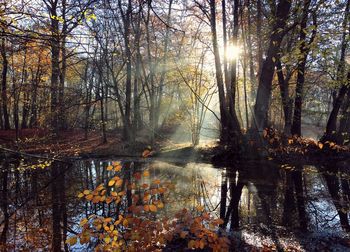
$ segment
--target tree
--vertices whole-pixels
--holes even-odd
[[[288,31],[290,27],[286,26],[291,6],[291,1],[287,0],[280,0],[276,8],[276,12],[271,14],[273,21],[273,26],[272,26],[269,44],[266,54],[266,57],[262,65],[259,81],[256,100],[254,108],[254,116],[253,120],[254,124],[254,128],[260,132],[267,126],[267,115],[269,108],[269,104],[271,96],[272,80],[274,72],[274,64],[278,55],[279,49],[283,38]]]

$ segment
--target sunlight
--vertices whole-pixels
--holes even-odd
[[[238,59],[241,53],[241,48],[239,46],[235,45],[228,45],[227,47],[226,54],[226,58],[229,60]]]

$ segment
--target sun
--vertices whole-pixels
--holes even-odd
[[[230,60],[238,59],[241,53],[241,48],[239,46],[233,45],[228,45],[226,51],[226,57],[229,61]]]

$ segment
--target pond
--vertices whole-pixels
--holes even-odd
[[[152,159],[129,160],[125,157],[112,160],[80,160],[72,162],[15,160],[11,161],[2,161],[0,166],[1,196],[0,233],[2,246],[9,251],[41,251],[54,250],[55,245],[70,251],[93,251],[99,242],[98,238],[89,237],[89,242],[78,240],[69,245],[63,241],[82,233],[87,225],[101,217],[117,220],[133,207],[135,216],[140,215],[142,220],[159,221],[179,219],[184,208],[193,213],[206,213],[214,220],[223,219],[218,224],[228,231],[231,242],[230,249],[238,250],[268,249],[306,251],[332,246],[334,250],[344,251],[350,249],[348,240],[349,224],[348,218],[350,193],[348,164],[344,162],[329,165],[325,164],[315,166],[303,165],[276,164],[270,161],[256,161],[237,164],[233,167],[214,167],[210,164],[200,163],[186,163]],[[170,251],[183,251],[181,245],[173,243]],[[104,220],[100,223],[106,231],[113,232],[112,226],[105,225]],[[140,229],[132,235],[145,236]],[[118,233],[128,230],[125,225]],[[109,236],[101,239],[109,243]]]

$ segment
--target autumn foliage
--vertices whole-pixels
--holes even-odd
[[[174,189],[174,185],[169,182],[163,182],[159,179],[149,180],[150,174],[148,170],[133,173],[129,180],[125,180],[118,176],[122,171],[122,164],[118,162],[114,162],[106,169],[115,173],[106,185],[102,183],[92,190],[85,190],[77,195],[78,197],[91,204],[107,204],[109,209],[114,209],[114,212],[110,211],[107,215],[100,213],[94,214],[80,220],[80,232],[76,235],[69,237],[66,242],[72,247],[79,242],[81,245],[88,244],[92,245],[96,251],[161,251],[166,247],[171,247],[176,242],[181,241],[185,244],[183,249],[202,249],[209,248],[214,251],[228,251],[230,241],[227,237],[218,234],[219,226],[224,222],[220,219],[215,219],[213,216],[206,212],[204,206],[199,205],[192,211],[184,209],[175,214],[172,218],[166,217],[162,212],[166,205],[169,192]],[[131,167],[123,167],[128,170]]]

